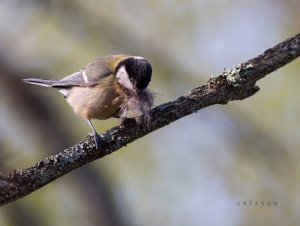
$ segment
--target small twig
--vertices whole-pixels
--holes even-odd
[[[7,176],[0,175],[0,206],[9,203],[27,195],[63,175],[81,166],[111,153],[117,150],[131,142],[175,121],[183,117],[196,112],[201,109],[216,104],[226,104],[230,101],[235,100],[241,100],[251,96],[256,93],[259,89],[255,84],[257,80],[285,65],[295,59],[300,55],[300,34],[297,35],[267,50],[261,55],[244,63],[240,64],[229,70],[225,71],[217,77],[211,77],[207,83],[202,86],[191,90],[176,100],[171,102],[165,103],[156,107],[151,111],[152,119],[150,126],[136,125],[134,121],[129,119],[125,120],[124,124],[113,128],[101,135],[106,148],[102,152],[95,149],[94,139],[89,136],[83,141],[71,147],[56,155],[51,156],[29,168],[15,170]]]

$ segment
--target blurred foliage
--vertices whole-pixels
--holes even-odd
[[[298,164],[300,144],[299,116],[300,112],[299,78],[300,64],[298,59],[259,82],[261,91],[249,99],[206,109],[175,123],[131,144],[127,147],[98,161],[78,169],[22,199],[3,207],[0,212],[0,226],[15,225],[65,225],[274,225],[296,225],[300,222],[298,210],[300,206],[299,180],[300,172]],[[245,1],[240,0],[214,1],[151,0],[147,1],[122,0],[63,0],[1,0],[0,6],[0,169],[4,174],[15,168],[25,168],[50,155],[59,152],[83,139],[90,130],[85,122],[74,115],[61,96],[53,90],[21,84],[20,79],[24,77],[61,78],[78,70],[96,57],[117,53],[145,56],[152,63],[154,71],[151,89],[160,94],[156,103],[172,100],[189,89],[200,85],[213,74],[217,75],[227,68],[256,56],[266,49],[299,32],[300,2],[296,0],[279,1],[281,0]],[[276,201],[277,205],[268,207],[238,206],[237,201],[252,201]],[[98,131],[103,131],[117,124],[117,119],[96,122]]]

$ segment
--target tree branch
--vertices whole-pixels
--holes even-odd
[[[7,176],[0,175],[0,206],[16,200],[31,193],[61,176],[83,165],[100,158],[113,152],[133,141],[146,135],[183,117],[196,112],[201,109],[216,104],[226,104],[230,101],[243,99],[252,96],[260,89],[255,85],[256,81],[260,79],[297,58],[300,54],[300,33],[295,36],[267,50],[259,56],[244,63],[240,64],[229,70],[225,71],[217,77],[211,77],[207,83],[197,88],[190,90],[184,95],[179,97],[177,100],[165,103],[154,108],[151,112],[152,118],[150,126],[138,125],[131,119],[126,119],[124,123],[109,130],[101,135],[106,148],[102,151],[96,150],[94,141],[92,136],[88,136],[85,140],[71,147],[56,155],[49,157],[33,166],[26,169],[19,169],[12,172]]]

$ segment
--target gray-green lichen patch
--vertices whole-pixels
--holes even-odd
[[[111,143],[109,142],[114,142],[116,138],[115,134],[119,133],[118,132],[118,130],[116,129],[112,129],[108,131],[107,132],[107,133],[105,137],[103,136],[102,140],[103,138],[105,141]]]
[[[254,67],[253,64],[249,63],[244,65],[243,64],[243,69],[247,69],[245,70],[252,69]]]
[[[242,79],[240,74],[241,70],[241,64],[237,64],[239,65],[236,65],[232,68],[223,72],[223,74],[226,78],[226,79],[229,84],[234,86],[235,87],[240,86],[243,81],[243,79]]]
[[[208,81],[208,85],[211,87],[213,87],[215,85],[219,84],[220,81],[219,81],[218,77],[216,77],[213,75],[211,75]]]
[[[7,182],[5,181],[0,180],[0,188],[5,188],[7,186]]]
[[[231,69],[224,71],[223,74],[226,78],[227,82],[231,85],[235,87],[241,86],[245,84],[246,81],[247,83],[247,77],[246,75],[251,69],[252,71],[253,65],[250,63],[246,64],[240,64],[236,65]]]

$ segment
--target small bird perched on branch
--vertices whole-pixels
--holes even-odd
[[[149,122],[150,118],[150,110],[153,104],[153,94],[147,88],[151,78],[152,72],[152,68],[149,62],[142,57],[137,56],[119,55],[113,55],[105,57],[101,57],[90,63],[81,70],[70,75],[60,80],[48,80],[33,78],[23,79],[24,82],[41,86],[57,88],[59,92],[63,94],[69,104],[77,115],[87,120],[88,124],[92,128],[97,149],[103,149],[103,145],[100,138],[91,122],[91,119],[106,119],[113,117],[124,119],[130,113],[136,120],[139,124],[142,115],[144,122]]]

